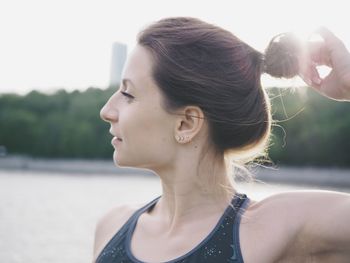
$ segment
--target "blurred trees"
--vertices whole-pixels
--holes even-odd
[[[109,125],[101,120],[99,116],[100,109],[117,88],[104,89],[90,88],[83,92],[75,91],[69,93],[64,90],[60,90],[51,95],[33,91],[24,96],[9,94],[0,95],[0,144],[6,147],[9,154],[22,154],[41,157],[58,158],[108,158],[112,156],[113,149],[110,144]],[[268,89],[271,100],[274,123],[271,144],[269,151],[272,161],[279,164],[298,165],[333,166],[350,166],[350,142],[348,138],[350,134],[350,103],[333,101],[323,97],[310,89],[300,88],[303,93],[294,92],[290,89]]]
[[[350,134],[350,102],[339,102],[326,98],[309,88],[299,88],[294,91],[290,89],[274,89],[269,92],[272,104],[273,117],[275,121],[272,131],[271,145],[269,153],[271,159],[276,163],[292,165],[327,166],[350,167],[350,141],[348,138]]]
[[[103,90],[95,88],[90,88],[83,92],[75,91],[69,94],[64,90],[60,90],[52,95],[43,94],[36,91],[31,92],[25,96],[20,96],[12,94],[5,94],[0,97],[0,144],[5,146],[9,154],[24,154],[33,156],[50,157],[104,158],[110,158],[112,151],[110,143],[111,138],[108,133],[109,125],[101,120],[99,116],[99,112],[101,108],[114,91],[111,89]]]

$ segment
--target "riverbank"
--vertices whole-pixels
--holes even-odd
[[[56,173],[84,174],[87,175],[91,174],[114,175],[136,174],[141,175],[153,175],[152,172],[146,170],[129,168],[120,168],[115,166],[111,160],[88,160],[66,159],[42,159],[26,157],[10,156],[0,158],[0,170],[31,171],[35,172]],[[265,182],[283,184],[322,186],[341,188],[350,188],[350,169],[328,168],[306,167],[290,167],[282,166],[271,168],[258,166],[251,169],[252,174],[256,180]]]

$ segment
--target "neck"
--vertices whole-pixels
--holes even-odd
[[[175,229],[180,225],[192,220],[213,215],[222,214],[229,204],[235,191],[227,175],[225,163],[223,158],[214,158],[211,156],[207,156],[200,162],[196,162],[195,158],[184,155],[176,161],[172,169],[156,171],[160,178],[163,192],[161,197],[156,206],[151,212],[163,219],[162,222],[166,222],[167,229]],[[197,168],[193,163],[200,163]]]

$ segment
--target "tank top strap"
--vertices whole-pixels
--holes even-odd
[[[106,245],[103,249],[99,255],[96,260],[96,262],[104,262],[104,257],[108,257],[110,253],[111,254],[116,253],[115,248],[118,247],[123,240],[123,235],[124,237],[130,227],[134,222],[142,213],[146,211],[154,205],[160,197],[159,195],[158,197],[154,199],[150,202],[135,211],[118,231]]]
[[[129,225],[132,221],[137,220],[141,214],[147,211],[155,205],[161,196],[159,196],[157,197],[145,205],[134,212],[125,225]]]
[[[245,211],[246,208],[249,203],[249,199],[246,194],[237,194],[237,198],[235,198],[235,201],[233,205],[236,212],[236,215],[234,220],[233,229],[233,240],[232,244],[233,254],[231,258],[232,262],[244,262],[241,250],[239,236],[239,230],[241,219],[241,217]]]
[[[153,206],[154,206],[156,202],[157,202],[160,197],[159,195],[158,197],[154,199],[142,207],[136,210],[126,222],[118,232],[122,233],[126,231],[132,224],[134,220],[137,220],[140,215],[149,209]]]

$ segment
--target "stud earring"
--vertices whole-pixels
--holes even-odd
[[[186,142],[186,143],[190,141],[190,137],[188,136],[183,136],[175,135],[175,138],[179,143]]]
[[[176,135],[175,137],[178,142],[183,142],[184,141],[184,137],[182,136]]]

